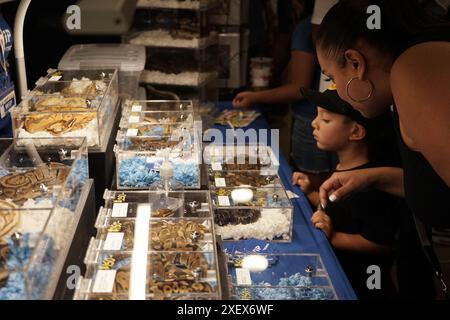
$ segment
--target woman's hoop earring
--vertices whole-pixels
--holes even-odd
[[[374,87],[373,83],[369,80],[364,80],[369,83],[371,88],[370,91],[369,95],[366,98],[358,100],[353,98],[350,94],[350,90],[349,90],[351,83],[355,80],[359,78],[355,77],[352,77],[348,82],[346,86],[346,91],[347,95],[353,102],[360,103],[364,102],[370,99],[371,98],[374,91]]]

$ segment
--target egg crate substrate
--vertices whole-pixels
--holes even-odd
[[[177,30],[171,31],[160,29],[157,30],[143,31],[133,34],[129,39],[128,43],[135,45],[176,48],[189,48],[196,49],[201,48],[213,43],[218,39],[216,33],[203,37],[199,37],[198,33],[181,30],[178,33]]]
[[[221,236],[224,241],[235,241],[249,239],[267,240],[277,242],[290,242],[292,237],[292,208],[226,208],[223,207],[214,209],[215,233]]]
[[[245,239],[255,239],[279,242],[290,242],[292,238],[293,214],[293,207],[277,175],[267,176],[259,175],[258,171],[253,172],[217,172],[210,176],[214,178],[214,186],[210,186],[211,196],[214,209],[214,218],[216,234],[220,235],[224,241],[230,240],[235,241]]]
[[[144,83],[153,84],[167,85],[186,86],[201,86],[213,80],[217,79],[218,73],[216,72],[208,72],[186,71],[182,71],[178,73],[164,72],[156,70],[144,70],[141,75],[140,81]]]

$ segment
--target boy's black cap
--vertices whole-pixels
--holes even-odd
[[[355,121],[365,127],[367,127],[369,120],[364,117],[361,113],[356,110],[349,104],[340,98],[335,87],[331,87],[324,92],[320,92],[313,90],[305,88],[300,88],[301,93],[305,99],[331,112],[339,114],[344,115]]]

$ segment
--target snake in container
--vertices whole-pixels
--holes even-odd
[[[96,116],[96,112],[89,108],[85,99],[81,98],[50,97],[41,100],[35,104],[34,111],[39,112],[40,113],[25,115],[24,122],[24,129],[30,133],[34,133],[42,131],[46,131],[54,136],[58,136],[64,133],[82,129],[86,127]]]
[[[150,228],[150,240],[151,248],[158,251],[162,250],[169,251],[173,250],[182,251],[194,251],[198,250],[198,246],[196,242],[203,239],[206,232],[208,231],[206,226],[198,222],[182,220],[177,222],[168,221],[156,222],[152,222]]]
[[[66,179],[70,171],[70,167],[60,163],[55,162],[51,162],[46,164],[24,172],[13,173],[0,178],[0,200],[10,199],[15,203],[23,204],[26,200],[35,198],[44,195],[46,187],[51,187],[57,185],[62,185]]]

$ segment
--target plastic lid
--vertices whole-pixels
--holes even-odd
[[[132,72],[143,71],[145,67],[146,56],[145,51],[145,47],[127,44],[83,44],[81,45],[75,45],[69,48],[59,63],[58,68],[62,70],[77,70],[89,68],[116,68],[123,72]]]

